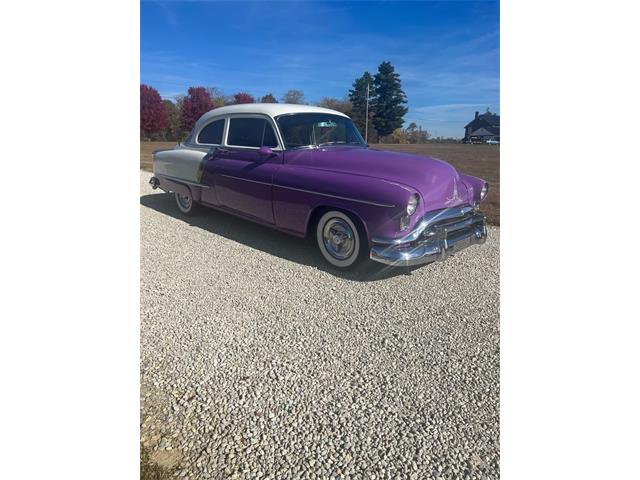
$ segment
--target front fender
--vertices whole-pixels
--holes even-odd
[[[407,186],[381,179],[346,173],[321,170],[290,165],[283,165],[274,179],[273,186],[273,203],[275,222],[278,227],[300,235],[305,235],[314,211],[319,208],[335,208],[349,212],[357,216],[362,222],[368,237],[375,235],[399,225],[399,218],[406,210],[406,206],[410,196],[415,190]]]
[[[473,176],[469,175],[460,175],[460,179],[463,181],[467,188],[469,193],[469,197],[472,198],[474,205],[481,201],[480,197],[480,193],[484,185],[488,185],[488,182],[478,177]]]

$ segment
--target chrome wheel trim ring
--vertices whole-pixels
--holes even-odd
[[[332,257],[342,261],[349,259],[355,251],[355,233],[351,227],[344,219],[337,217],[333,217],[324,224],[323,231],[323,242],[326,250]]]
[[[345,268],[349,267],[356,262],[359,257],[361,246],[360,236],[354,222],[349,216],[342,212],[338,211],[328,211],[321,216],[316,225],[316,238],[319,250],[326,261],[335,267],[341,268]],[[327,223],[336,218],[341,219],[348,225],[353,233],[354,246],[351,255],[343,260],[341,260],[331,254],[325,244],[324,239],[324,230]]]
[[[191,210],[192,206],[192,198],[188,195],[184,195],[177,193],[175,193],[175,195],[176,201],[180,210],[184,212],[188,212]]]

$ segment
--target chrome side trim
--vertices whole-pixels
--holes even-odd
[[[419,221],[411,232],[404,236],[399,238],[372,237],[372,243],[395,245],[416,241],[424,231],[431,225],[438,222],[464,217],[475,210],[474,208],[466,204],[465,206],[451,207],[439,210],[435,210],[424,215]]]
[[[332,198],[338,199],[382,207],[389,208],[395,207],[395,205],[389,204],[384,204],[371,201],[363,200],[324,193],[303,189],[265,182],[230,175],[222,174],[218,174],[222,177],[266,185],[284,189],[296,191]]]
[[[199,183],[189,181],[175,177],[159,174],[157,174],[157,177],[165,178],[168,180],[173,181],[179,183],[195,186],[203,188],[211,188],[210,186]]]
[[[216,174],[222,177],[238,180],[259,184],[270,186],[274,185],[270,182],[266,182],[240,177],[224,174]]]
[[[152,152],[152,155],[154,155],[161,152],[174,150],[174,148],[171,148],[167,149],[157,149]]]
[[[274,188],[275,187],[306,193],[318,195],[332,198],[355,202],[379,207],[392,208],[397,205],[391,204],[385,204],[371,201],[363,200],[335,195],[323,193],[319,192],[280,185],[274,184]]]

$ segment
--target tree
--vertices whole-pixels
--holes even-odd
[[[183,131],[190,131],[201,116],[208,111],[214,108],[210,95],[204,87],[190,87],[188,90],[188,95],[181,101],[181,127]]]
[[[260,103],[278,103],[277,99],[271,94],[273,93],[269,93],[265,95],[260,99]]]
[[[303,92],[299,90],[291,89],[286,92],[282,97],[283,103],[292,104],[304,104],[304,96]]]
[[[402,144],[406,144],[410,143],[407,137],[407,132],[401,128],[397,128],[392,132],[391,137],[391,143]]]
[[[140,86],[140,127],[141,137],[149,138],[152,134],[161,132],[166,127],[166,115],[163,103],[158,91],[152,87],[142,84]]]
[[[405,129],[397,128],[391,134],[386,136],[382,139],[384,143],[407,144],[415,144],[426,143],[432,135],[427,131],[422,129],[422,127],[413,122]]]
[[[244,104],[255,103],[255,99],[251,94],[244,92],[239,92],[235,94],[234,93],[233,99],[234,97],[234,104]]]
[[[352,108],[350,101],[346,98],[341,100],[336,98],[330,97],[324,97],[318,102],[318,106],[338,111],[342,113],[349,114]]]
[[[180,124],[180,111],[176,104],[170,100],[163,100],[163,104],[167,120],[167,124],[164,133],[164,140],[181,140],[183,134]]]
[[[431,136],[431,134],[427,131],[422,129],[422,127],[417,125],[417,124],[413,122],[406,128],[405,132],[408,142],[413,144],[422,143],[426,143]]]
[[[378,73],[374,76],[375,98],[375,115],[373,119],[374,125],[380,136],[384,136],[390,134],[398,128],[401,128],[404,122],[403,118],[408,110],[404,105],[407,101],[406,96],[401,87],[400,76],[396,73],[394,68],[390,62],[382,62],[378,68]]]
[[[348,97],[352,106],[350,115],[355,124],[364,137],[365,133],[365,124],[367,105],[367,85],[371,86],[369,94],[370,99],[369,112],[369,133],[373,129],[372,120],[374,112],[373,103],[371,100],[372,95],[375,95],[373,82],[374,80],[370,73],[365,71],[362,77],[355,80],[353,84],[353,88],[349,90]]]
[[[228,99],[220,89],[216,87],[207,87],[206,90],[210,97],[213,105],[213,108],[217,108],[232,103]]]

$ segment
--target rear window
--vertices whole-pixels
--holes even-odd
[[[263,146],[274,147],[278,146],[277,140],[271,124],[267,120],[260,118],[231,118],[230,121],[227,145],[254,147],[259,147]]]
[[[222,143],[222,138],[224,127],[224,119],[220,119],[211,123],[204,128],[200,133],[198,137],[198,143],[203,144],[213,144],[218,145]]]

